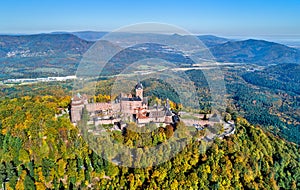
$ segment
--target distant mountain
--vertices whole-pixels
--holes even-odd
[[[88,41],[96,41],[98,40],[106,34],[109,32],[103,32],[87,31],[81,31],[79,32],[73,32],[71,33],[82,39]]]
[[[102,74],[105,75],[118,74],[125,70],[131,64],[137,62],[141,60],[154,58],[158,59],[165,60],[179,67],[190,66],[194,63],[190,58],[184,55],[180,52],[167,46],[162,45],[160,44],[147,43],[143,44],[140,44],[123,50],[114,56],[108,63],[104,68],[104,69]],[[156,64],[159,66],[159,63]]]
[[[29,77],[52,76],[56,73],[60,73],[63,75],[74,74],[77,66],[84,52],[94,43],[83,40],[72,34],[40,34],[36,35],[9,36],[7,35],[0,36],[0,64],[1,78],[16,77]]]
[[[100,31],[101,32],[95,31],[81,31],[77,32],[73,32],[71,33],[84,40],[91,41],[96,41],[103,37],[105,35],[109,33],[110,32],[106,32]],[[198,35],[200,36],[196,36],[208,47],[212,47],[216,45],[222,44],[232,40],[225,38],[219,37],[212,35]],[[162,38],[166,35],[160,34],[141,34],[144,35],[148,35],[149,38]],[[129,34],[123,33],[122,35],[120,32],[120,36],[127,36],[131,34]],[[57,32],[57,34],[61,34],[61,32]]]
[[[101,38],[106,34],[109,32],[95,31],[86,31],[70,32],[59,31],[57,32],[53,32],[49,34],[72,34],[83,40],[89,41],[92,42],[98,41]]]
[[[58,32],[50,34],[24,35],[0,35],[0,78],[23,77],[30,77],[53,76],[55,72],[64,75],[74,74],[83,54],[95,43],[94,40],[102,37],[107,32],[96,32],[88,31],[86,32],[76,32],[72,33],[64,32]],[[292,48],[276,43],[259,40],[233,41],[229,39],[208,35],[197,36],[210,50],[218,62],[233,62],[252,63],[262,65],[293,63],[300,63],[300,50]],[[110,62],[112,64],[108,71],[118,71],[135,61],[146,58],[160,58],[174,63],[181,66],[190,66],[193,62],[187,57],[181,53],[160,43],[166,41],[173,42],[180,41],[182,46],[186,44],[192,46],[198,44],[190,44],[192,36],[183,36],[176,34],[170,36],[159,34],[147,34],[133,35],[129,33],[120,33],[120,35],[112,36],[114,40],[126,45],[130,41],[143,41],[144,37],[159,44],[141,44],[121,52],[113,58]]]
[[[232,41],[232,40],[225,38],[215,36],[211,35],[200,35],[202,36],[197,36],[206,46],[210,48],[217,45],[222,44],[227,42]]]
[[[296,49],[277,43],[260,40],[256,40],[250,39],[251,40],[239,41],[231,41],[215,46],[210,49],[212,53],[218,61],[223,62],[251,63],[262,65],[276,64],[287,63],[300,63],[300,50]]]
[[[0,57],[9,57],[22,56],[22,52],[28,52],[30,54],[53,55],[60,53],[81,54],[85,52],[91,45],[92,43],[86,41],[79,38],[74,35],[70,34],[40,34],[36,35],[30,35],[14,36],[10,36],[6,35],[0,36]]]

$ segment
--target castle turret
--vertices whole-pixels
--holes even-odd
[[[143,86],[139,81],[138,83],[135,87],[136,93],[136,97],[139,97],[142,101],[143,99]]]
[[[169,99],[167,97],[165,107],[166,110],[170,110],[171,109]]]
[[[172,122],[172,116],[173,116],[170,105],[169,99],[168,98],[166,99],[165,110],[166,110],[165,115],[165,121],[163,121],[167,124],[173,123]]]

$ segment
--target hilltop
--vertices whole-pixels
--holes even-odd
[[[0,102],[0,119],[1,123],[0,144],[0,180],[7,187],[20,189],[24,187],[31,189],[43,189],[47,188],[60,189],[88,188],[135,189],[191,189],[228,189],[232,188],[247,189],[260,189],[264,188],[273,189],[299,189],[300,157],[299,147],[263,131],[261,128],[252,125],[242,118],[236,118],[236,134],[221,140],[217,139],[212,145],[208,144],[203,141],[192,141],[178,154],[166,162],[156,166],[150,166],[146,168],[129,168],[117,166],[105,160],[90,149],[88,144],[80,135],[78,129],[71,124],[67,114],[57,116],[61,109],[66,109],[71,97],[38,96],[40,97],[24,97],[11,100],[7,99]],[[115,143],[123,143],[127,146],[132,147],[141,142],[148,146],[142,151],[147,151],[152,146],[166,142],[174,134],[174,130],[186,130],[184,126],[176,129],[170,128],[160,128],[150,133],[139,134],[130,128],[123,134],[115,131],[110,138],[115,139]],[[144,157],[137,151],[136,156],[130,157],[123,156],[121,160],[127,164],[134,162],[151,163],[151,158]],[[161,150],[156,156],[162,156],[166,150]]]
[[[300,50],[286,46],[281,44],[260,40],[248,39],[250,40],[238,41],[232,41],[221,44],[217,46],[212,47],[210,50],[215,57],[217,61],[224,62],[245,63],[249,63],[261,65],[266,66],[271,64],[294,63],[300,63]]]
[[[26,78],[41,77],[63,75],[74,75],[74,74],[82,56],[93,43],[81,39],[71,34],[38,34],[36,35],[30,35],[14,36],[0,35],[0,70],[2,71],[1,76],[3,78],[18,78],[22,77]]]

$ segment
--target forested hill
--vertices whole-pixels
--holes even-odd
[[[212,47],[210,50],[217,60],[221,62],[247,63],[251,63],[265,66],[271,64],[295,63],[300,63],[300,50],[293,48],[277,43],[260,40],[248,39],[250,40],[238,41],[231,41]]]
[[[103,32],[97,33],[89,32],[79,32],[75,33],[65,33],[43,34],[14,36],[4,35],[0,35],[0,79],[15,78],[31,78],[61,75],[59,76],[74,75],[78,65],[83,55],[95,42],[86,40],[95,40],[107,33]],[[209,35],[197,36],[209,49],[217,61],[224,62],[249,63],[263,65],[293,63],[299,63],[300,59],[300,50],[276,43],[259,40],[235,41],[228,39]],[[179,67],[192,64],[191,60],[180,52],[176,51],[158,44],[140,44],[139,49],[135,48],[128,49],[113,58],[111,67],[108,74],[114,74],[110,70],[120,70],[124,69],[124,63],[130,63],[137,59],[157,57],[168,61],[175,62]],[[151,34],[152,38],[164,39],[162,35],[156,35]],[[179,39],[184,40],[184,35]]]
[[[82,31],[78,32],[74,32],[70,33],[73,34],[84,40],[91,41],[96,41],[98,40],[107,34],[109,34],[110,33],[106,32],[88,31]],[[212,35],[198,35],[200,36],[196,36],[208,47],[211,47],[220,44],[230,41],[231,41],[230,39],[219,37]],[[58,34],[60,33],[55,33]],[[157,36],[159,36],[158,34]]]
[[[104,160],[93,152],[79,134],[78,129],[71,124],[67,115],[55,117],[60,112],[61,108],[67,108],[70,97],[40,96],[42,97],[26,97],[11,99],[5,99],[0,102],[0,126],[1,130],[0,141],[0,182],[8,189],[143,189],[300,189],[300,154],[299,147],[263,131],[263,130],[248,123],[245,119],[237,118],[236,123],[236,134],[222,140],[218,140],[206,151],[200,151],[198,147],[207,145],[206,143],[196,141],[185,147],[183,151],[169,161],[160,165],[143,169],[138,169],[119,167]],[[169,127],[168,129],[158,129],[146,140],[153,143],[164,143],[171,136],[174,129]],[[116,141],[127,145],[143,137],[129,131],[123,135],[117,132],[112,134]],[[129,158],[123,162],[134,162],[133,158]]]
[[[31,52],[33,57],[40,55],[55,55],[60,53],[79,54],[83,54],[90,47],[92,43],[81,39],[74,35],[70,34],[37,34],[35,35],[24,35],[18,36],[0,35],[0,57],[5,57],[24,56],[28,55],[29,56]]]
[[[4,79],[11,78],[30,78],[61,75],[74,75],[82,56],[93,43],[83,40],[72,34],[39,34],[35,35],[12,36],[4,35],[0,35],[0,69],[1,71],[0,78]]]
[[[299,95],[300,93],[300,85],[299,87],[300,81],[300,64],[279,64],[281,65],[272,66],[265,69],[261,71],[250,72],[243,75],[243,77],[247,82],[260,86],[267,87],[271,89],[274,89],[283,90],[286,92],[291,92],[295,93]],[[272,80],[269,79],[271,78]]]

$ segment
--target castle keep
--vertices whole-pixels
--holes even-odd
[[[99,103],[89,103],[87,95],[83,95],[77,94],[72,98],[71,107],[71,121],[75,124],[81,120],[84,109],[86,110],[90,118],[89,124],[101,125],[106,124],[113,124],[115,125],[126,122],[135,122],[140,125],[143,125],[151,122],[159,124],[171,124],[177,122],[175,114],[171,111],[168,98],[164,106],[155,105],[149,108],[147,97],[144,97],[143,90],[143,85],[139,82],[135,87],[135,95],[121,93],[115,100],[111,102]]]

